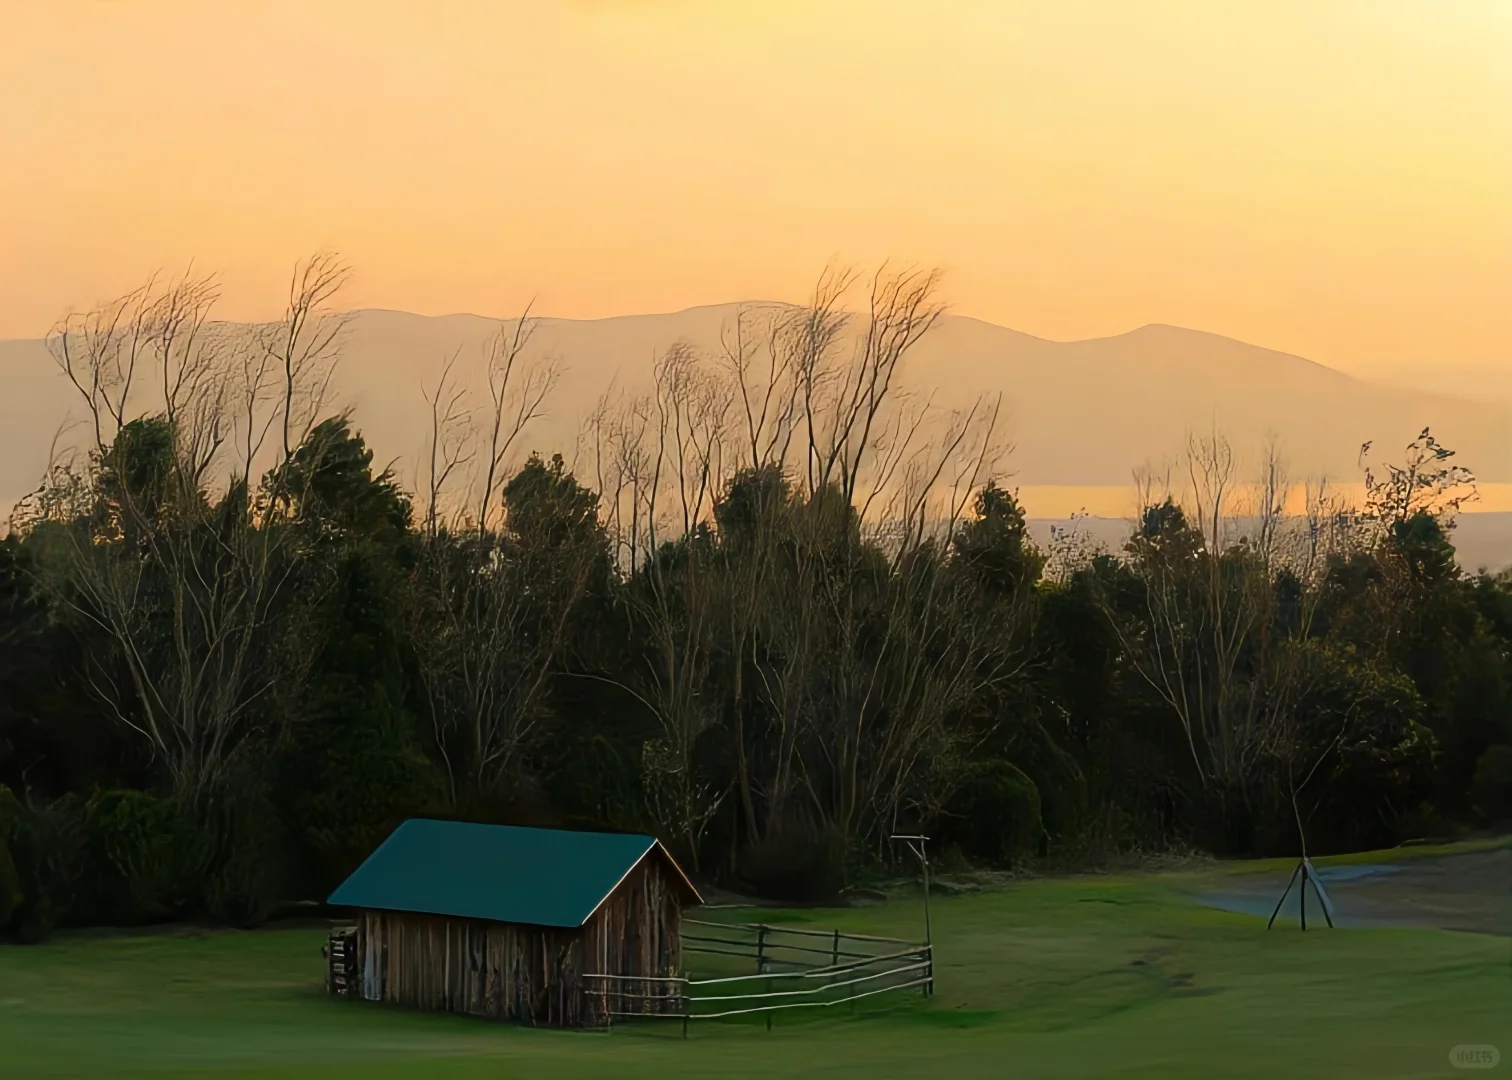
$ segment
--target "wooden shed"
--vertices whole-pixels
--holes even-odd
[[[413,819],[402,823],[331,896],[328,903],[357,910],[356,931],[332,942],[332,991],[419,1009],[571,1028],[601,1023],[602,999],[595,993],[604,983],[583,976],[601,974],[653,979],[679,975],[682,907],[702,900],[665,848],[653,837]]]

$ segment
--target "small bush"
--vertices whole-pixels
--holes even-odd
[[[212,917],[233,926],[248,927],[262,923],[275,905],[280,868],[278,820],[265,791],[251,776],[237,776],[206,799],[196,812],[195,848],[198,864],[202,869],[204,910]]]
[[[970,766],[950,805],[946,831],[968,856],[996,864],[1010,865],[1034,854],[1043,830],[1040,795],[1035,783],[1012,763],[1001,760],[987,760]]]
[[[171,801],[137,790],[97,791],[85,807],[85,818],[92,846],[119,876],[124,895],[118,896],[113,915],[130,923],[165,918],[181,913],[189,901],[184,891],[182,856],[186,837],[178,809]]]
[[[20,806],[19,819],[12,827],[9,846],[22,896],[11,918],[16,938],[20,943],[36,943],[46,939],[55,927],[75,906],[77,884],[87,861],[83,809],[77,798],[67,796],[49,803],[29,802]]]
[[[1036,836],[1036,847],[1050,837],[1062,848],[1077,842],[1086,827],[1089,809],[1086,779],[1076,759],[1056,743],[1040,724],[1034,724],[1013,742],[1008,755],[1020,773],[1032,782],[1039,798],[1042,829]]]
[[[25,808],[15,795],[7,786],[0,784],[0,841],[8,840],[22,821],[25,815]]]
[[[23,900],[18,873],[7,842],[0,836],[0,930],[5,929]]]
[[[11,791],[5,785],[0,785],[0,930],[5,930],[23,899],[19,876],[10,848],[11,837],[20,820],[22,807]]]
[[[1471,793],[1474,804],[1483,817],[1495,821],[1512,819],[1512,745],[1492,745],[1478,759],[1471,787]]]
[[[50,938],[56,928],[58,920],[57,913],[45,897],[25,897],[14,917],[13,935],[16,943],[23,945],[41,944]]]
[[[837,836],[821,827],[804,824],[782,826],[744,851],[739,862],[739,876],[756,895],[769,899],[794,902],[826,902],[838,896],[845,883],[845,845]]]

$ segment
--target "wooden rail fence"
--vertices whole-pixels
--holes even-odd
[[[920,989],[926,997],[933,993],[933,961],[931,945],[892,938],[759,924],[733,924],[684,919],[682,951],[749,961],[755,972],[700,978],[675,977],[653,978],[597,973],[584,974],[585,1013],[607,1029],[616,1019],[666,1017],[681,1019],[685,1036],[690,1022],[764,1013],[770,1029],[773,1013],[784,1010],[827,1008],[897,991]]]

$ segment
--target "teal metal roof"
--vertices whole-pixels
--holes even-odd
[[[554,927],[580,927],[641,859],[654,850],[664,858],[695,904],[699,896],[659,842],[651,836],[580,832],[410,818],[399,826],[327,900],[337,906],[425,913]]]

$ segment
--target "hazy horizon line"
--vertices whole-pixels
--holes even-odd
[[[984,317],[953,310],[947,304],[940,317],[965,320],[1048,344],[1071,345],[1117,340],[1150,329],[1167,329],[1214,338],[1298,360],[1353,378],[1360,378],[1345,370],[1303,355],[1216,331],[1161,321],[1144,322],[1118,333],[1075,338],[1053,338],[1035,334]],[[659,310],[622,312],[610,315],[578,316],[530,313],[527,317],[533,320],[578,323],[592,323],[645,318],[668,318],[695,312],[722,309],[803,308],[803,303],[777,300],[732,300]],[[432,320],[467,318],[505,324],[518,322],[523,315],[491,315],[465,310],[432,313],[378,305],[336,309],[334,315],[349,316],[369,313],[401,315]],[[0,344],[46,341],[52,335],[50,330],[45,334],[28,337],[0,337]],[[212,324],[257,325],[274,319],[215,319]],[[846,314],[865,315],[864,310],[841,308]]]

